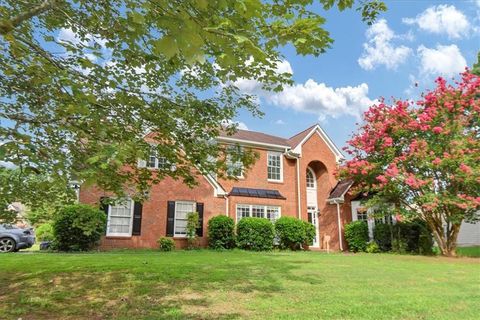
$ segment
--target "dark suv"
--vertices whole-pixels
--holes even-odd
[[[7,224],[0,224],[0,253],[9,252],[13,252],[17,251],[21,249],[30,248],[35,242],[35,238],[33,232],[29,229],[25,229],[19,228],[15,226]]]

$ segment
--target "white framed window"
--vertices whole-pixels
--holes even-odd
[[[134,208],[133,201],[130,199],[119,200],[114,204],[109,205],[108,210],[107,231],[106,235],[111,236],[128,237],[132,235],[133,213]]]
[[[315,175],[312,169],[311,168],[307,168],[306,176],[306,180],[307,188],[312,188],[312,189],[316,188],[316,182]]]
[[[165,157],[159,157],[156,150],[155,150],[153,146],[150,154],[146,162],[146,166],[147,168],[156,169],[161,169],[163,170],[171,168],[170,164],[169,163]]]
[[[226,159],[227,171],[227,175],[239,178],[244,178],[243,173],[244,169],[243,166],[243,162],[239,159],[232,160],[233,156],[230,154],[228,154]],[[237,146],[229,146],[228,149],[232,152],[240,153],[242,152],[242,148]]]
[[[174,231],[174,237],[187,237],[187,228],[188,214],[196,211],[196,203],[188,201],[175,201],[175,208]]]
[[[359,207],[355,210],[357,210],[357,220],[363,221],[367,222],[369,217],[368,216],[368,212],[367,208],[363,207]]]
[[[252,217],[265,218],[269,219],[272,223],[276,221],[281,215],[281,207],[279,206],[255,205],[239,204],[236,207],[237,222],[246,217]]]
[[[267,157],[267,166],[268,180],[271,181],[282,182],[283,180],[283,157],[281,153],[275,152],[268,152]]]

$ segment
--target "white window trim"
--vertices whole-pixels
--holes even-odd
[[[109,232],[110,223],[111,217],[111,211],[112,205],[109,204],[108,207],[107,226],[107,230],[106,235],[108,237],[131,237],[132,235],[133,224],[134,208],[134,204],[133,200],[129,199],[125,200],[132,203],[131,204],[131,214],[129,228],[129,232],[127,233],[117,233]]]
[[[236,204],[235,216],[235,220],[237,224],[239,221],[237,211],[238,213],[238,208],[239,206],[248,207],[249,209],[249,216],[247,217],[252,217],[253,207],[254,206],[261,207],[265,208],[264,209],[265,216],[267,213],[267,208],[269,207],[273,207],[278,208],[278,215],[277,219],[279,219],[281,216],[281,206],[273,205],[254,204],[250,204],[238,203],[240,204]]]
[[[267,181],[272,182],[283,182],[283,154],[280,152],[269,152],[271,151],[267,152]],[[269,179],[268,176],[269,158],[270,155],[275,155],[280,157],[280,179]]]
[[[176,231],[176,217],[177,211],[176,211],[178,202],[179,203],[184,204],[193,204],[193,207],[195,211],[196,209],[196,204],[198,204],[194,201],[175,201],[174,219],[173,230],[173,237],[176,238],[187,238],[187,235],[185,234],[177,234]]]

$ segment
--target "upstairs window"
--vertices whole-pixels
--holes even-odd
[[[165,157],[159,157],[156,150],[152,148],[151,152],[146,162],[146,166],[147,168],[158,169],[167,170],[165,169],[170,169],[170,165]]]
[[[313,172],[310,168],[307,168],[306,178],[307,188],[316,188],[316,185],[315,176]]]
[[[241,147],[234,146],[230,146],[229,148],[228,146],[228,151],[235,154],[228,154],[226,159],[227,171],[226,171],[229,176],[240,178],[243,178],[243,162],[239,159],[239,154],[243,151]]]
[[[282,154],[280,153],[272,152],[268,152],[267,168],[268,176],[268,180],[271,181],[275,181],[279,182],[283,181],[282,162]]]

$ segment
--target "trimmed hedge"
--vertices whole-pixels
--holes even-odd
[[[390,224],[376,223],[373,232],[375,242],[377,243],[379,247],[382,252],[387,252],[392,250],[393,225]]]
[[[233,219],[224,215],[220,215],[212,218],[208,221],[208,244],[210,248],[215,249],[231,249],[235,247],[235,223]]]
[[[237,243],[238,247],[246,250],[259,251],[265,251],[273,249],[274,234],[274,225],[268,219],[264,218],[252,218],[248,217],[240,220],[237,225]]]
[[[367,247],[367,243],[369,242],[368,227],[367,223],[363,221],[355,221],[345,225],[345,237],[349,247],[350,251],[355,252],[364,252]]]
[[[55,240],[54,245],[55,249],[63,251],[84,251],[93,249],[98,243],[101,237],[105,233],[106,225],[106,216],[104,212],[89,205],[79,204],[65,206],[55,213],[52,226]]]
[[[303,245],[311,245],[315,236],[315,230],[314,226],[310,223],[298,219],[293,217],[280,217],[275,223],[275,227],[276,235],[279,241],[279,247],[282,249],[301,250]]]

